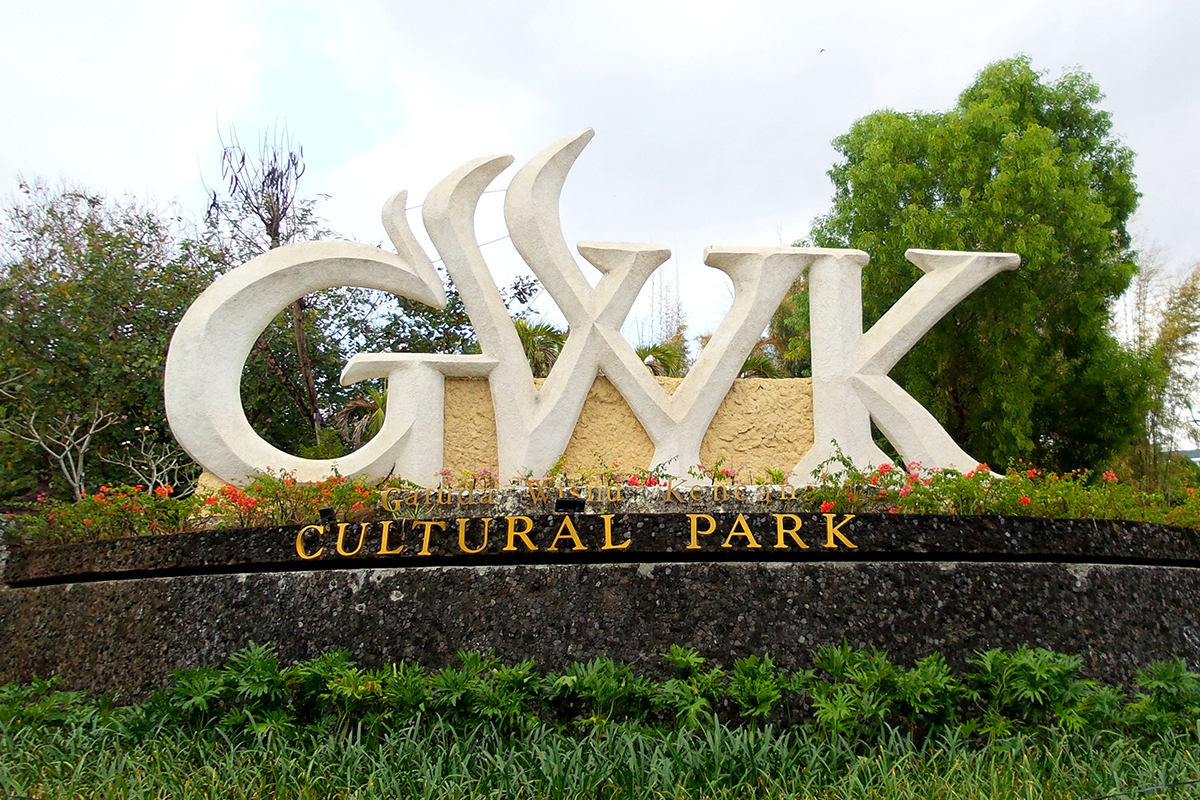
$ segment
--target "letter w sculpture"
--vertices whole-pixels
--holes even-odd
[[[397,253],[350,242],[312,242],[282,247],[255,258],[217,279],[190,307],[173,336],[166,363],[165,404],[173,434],[192,458],[222,479],[238,483],[267,468],[294,472],[300,480],[318,480],[336,468],[343,475],[380,479],[393,473],[431,487],[442,464],[444,376],[487,376],[493,398],[501,479],[548,470],[566,449],[594,379],[601,369],[627,402],[655,446],[653,462],[685,481],[688,467],[699,462],[701,442],[719,406],[780,302],[798,277],[808,269],[812,324],[814,445],[792,472],[799,484],[838,447],[863,468],[888,460],[871,438],[871,419],[907,460],[966,470],[976,466],[923,407],[886,376],[891,367],[954,305],[1000,271],[1018,267],[1018,255],[912,250],[906,256],[926,273],[869,331],[862,333],[861,272],[869,256],[851,249],[707,247],[704,262],[728,274],[736,291],[732,307],[674,394],[665,393],[619,331],[644,283],[670,255],[663,245],[604,242],[580,242],[578,252],[603,274],[596,288],[590,286],[560,233],[559,198],[569,170],[594,133],[588,128],[550,146],[518,171],[507,190],[504,213],[513,244],[565,314],[570,336],[541,389],[536,388],[523,348],[474,236],[474,213],[483,190],[514,160],[510,155],[479,158],[454,171],[432,190],[423,204],[424,225],[461,296],[484,353],[477,356],[362,352],[351,359],[340,376],[344,386],[371,378],[386,378],[388,389],[383,428],[366,446],[338,460],[307,460],[281,452],[258,436],[247,420],[240,399],[240,375],[255,340],[277,314],[304,294],[340,286],[372,287],[440,308],[447,302],[441,280],[407,224],[403,190],[386,202],[382,221]]]

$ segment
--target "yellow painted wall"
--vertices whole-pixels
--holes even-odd
[[[813,443],[811,379],[738,379],[724,399],[702,443],[701,458],[707,466],[724,457],[726,467],[745,467],[740,478],[762,473],[763,468],[787,470],[794,466]],[[650,440],[620,394],[603,375],[594,382],[565,455],[572,475],[618,465],[625,471],[648,467],[654,451]],[[497,469],[496,437],[492,401],[486,380],[447,378],[445,386],[445,418],[444,463],[456,477],[464,470]],[[657,378],[670,394],[682,379]]]

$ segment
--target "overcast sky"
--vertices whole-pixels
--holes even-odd
[[[560,137],[588,126],[598,132],[573,169],[563,193],[562,219],[567,239],[663,242],[676,254],[664,269],[679,275],[692,334],[714,329],[729,301],[723,277],[700,263],[705,244],[778,246],[804,236],[812,219],[827,209],[832,190],[826,173],[837,157],[829,142],[861,116],[878,109],[944,111],[987,63],[1023,52],[1052,78],[1076,66],[1091,73],[1105,94],[1117,134],[1135,151],[1141,204],[1135,227],[1178,268],[1200,259],[1200,160],[1195,153],[1200,125],[1200,2],[1001,2],[656,2],[372,2],[73,2],[0,0],[0,109],[0,192],[11,192],[18,176],[71,179],[104,192],[175,201],[198,214],[204,206],[203,183],[219,183],[220,136],[234,126],[245,145],[274,123],[284,123],[306,156],[305,193],[330,195],[320,208],[330,227],[347,237],[374,243],[384,240],[378,212],[390,193],[406,187],[415,206],[444,175],[476,156],[511,152],[520,164]],[[500,193],[485,196],[476,223],[480,242],[504,235]],[[484,248],[499,282],[521,267],[507,240]],[[516,166],[493,184],[503,189]],[[419,210],[409,220],[420,234]]]

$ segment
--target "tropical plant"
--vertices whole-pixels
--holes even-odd
[[[1019,271],[1000,274],[958,304],[893,368],[891,376],[938,419],[957,442],[986,462],[1004,463],[1023,457],[1057,470],[1096,466],[1141,434],[1156,370],[1152,360],[1120,345],[1110,331],[1111,307],[1136,272],[1127,223],[1137,203],[1132,152],[1113,134],[1111,116],[1100,108],[1101,91],[1086,73],[1071,70],[1054,82],[1044,80],[1024,56],[986,66],[949,111],[939,113],[879,111],[862,118],[833,143],[843,158],[830,172],[835,188],[832,210],[814,223],[808,242],[818,246],[859,248],[872,257],[863,275],[864,326],[874,324],[918,278],[921,272],[903,256],[907,248],[1014,252],[1023,258]],[[807,359],[807,298],[804,285],[796,286],[787,358],[802,363]]]
[[[568,334],[551,323],[543,321],[533,321],[523,317],[518,317],[513,321],[534,378],[547,377],[566,341]]]

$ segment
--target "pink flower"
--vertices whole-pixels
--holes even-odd
[[[911,493],[911,486],[903,486],[899,491],[899,496],[904,497]]]
[[[828,513],[833,511],[835,504],[831,501],[826,501],[821,504],[820,509],[821,513]]]
[[[1109,470],[1102,473],[1102,478],[1104,481],[1114,483],[1118,481],[1118,478],[1112,470]]]

